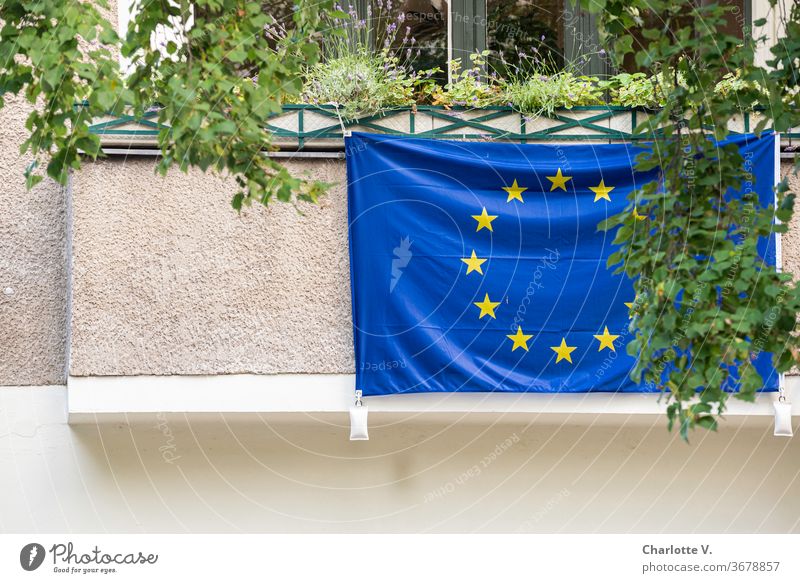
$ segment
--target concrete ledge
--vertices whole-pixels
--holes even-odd
[[[219,413],[342,413],[348,411],[353,399],[355,375],[313,374],[244,375],[186,376],[77,377],[68,378],[67,407],[70,423],[93,422],[123,414],[165,412],[198,414]],[[522,414],[590,415],[607,414],[636,415],[663,415],[666,407],[655,394],[618,394],[606,393],[584,394],[435,393],[386,396],[365,398],[371,413],[434,414],[487,414],[491,415]],[[753,416],[772,417],[776,392],[758,396],[756,403],[747,403],[734,399],[730,400],[726,416]],[[787,397],[791,400],[792,389],[800,383],[800,377],[786,377]],[[794,413],[800,415],[800,401],[793,404]]]

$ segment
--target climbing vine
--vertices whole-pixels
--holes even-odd
[[[638,170],[660,168],[661,179],[631,193],[626,211],[609,219],[602,228],[615,230],[618,249],[608,263],[634,279],[636,298],[631,313],[633,337],[626,350],[638,358],[633,378],[663,389],[670,429],[676,424],[685,440],[693,427],[716,428],[730,395],[750,402],[765,383],[752,363],[761,352],[772,352],[776,370],[784,373],[795,364],[800,341],[794,333],[800,301],[800,292],[788,273],[781,273],[766,265],[757,248],[758,239],[785,232],[793,213],[795,195],[789,192],[785,178],[776,189],[775,205],[761,206],[754,191],[732,197],[748,177],[748,170],[736,144],[723,145],[731,120],[754,107],[762,108],[763,119],[756,131],[785,131],[800,124],[798,94],[798,58],[800,54],[800,7],[796,4],[784,20],[784,36],[772,49],[772,59],[765,68],[755,64],[755,51],[764,38],[745,41],[723,32],[731,8],[714,4],[652,0],[584,0],[585,7],[597,13],[611,55],[618,64],[633,56],[638,67],[660,71],[663,107],[635,130],[653,138],[652,146],[637,156]],[[723,91],[714,90],[721,79],[733,77],[737,80]]]
[[[174,165],[185,171],[192,167],[229,172],[240,186],[232,201],[236,209],[254,201],[266,204],[274,199],[315,201],[325,188],[323,183],[298,178],[264,154],[273,140],[266,128],[267,118],[302,91],[301,72],[318,60],[324,26],[322,18],[333,2],[296,0],[287,21],[280,22],[263,10],[262,2],[243,0],[138,0],[134,5],[130,25],[121,40],[110,23],[107,0],[68,2],[61,0],[3,0],[0,4],[0,107],[8,94],[22,94],[33,107],[26,124],[30,134],[20,150],[35,157],[27,173],[28,186],[34,186],[45,174],[64,184],[70,168],[80,168],[81,156],[95,158],[101,154],[99,138],[88,131],[92,120],[111,114],[132,113],[139,116],[154,107],[163,129],[159,136],[162,173]],[[120,71],[120,51],[131,63],[125,71]],[[269,33],[279,27],[281,34]]]

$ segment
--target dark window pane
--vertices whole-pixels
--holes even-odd
[[[487,33],[488,47],[492,55],[492,64],[501,70],[509,64],[527,66],[534,68],[559,69],[564,66],[564,0],[487,0],[487,16],[488,28]],[[520,53],[524,56],[521,62],[519,57]]]
[[[744,30],[750,27],[750,23],[746,21],[745,0],[697,0],[694,4],[690,2],[685,3],[685,13],[672,28],[676,29],[692,26],[698,35],[712,38],[716,34],[725,34],[744,39]],[[694,16],[690,13],[695,5],[713,4],[730,7],[730,11],[725,17],[726,24],[716,30],[711,30]],[[630,31],[634,39],[633,46],[634,52],[645,50],[650,42],[641,35],[641,29],[647,29],[663,27],[664,23],[657,16],[650,12],[641,14],[645,24],[641,27]],[[636,65],[634,54],[627,54],[622,69],[628,72],[635,72],[643,70]]]
[[[376,49],[389,48],[410,69],[416,71],[438,68],[446,75],[448,54],[447,41],[449,6],[447,0],[371,0],[369,8],[372,38]]]
[[[750,26],[750,22],[745,22],[745,0],[718,0],[718,4],[730,7],[731,11],[726,17],[726,26],[721,29],[721,32],[743,39],[743,31]]]

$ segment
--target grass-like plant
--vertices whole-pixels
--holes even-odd
[[[512,79],[505,84],[504,94],[508,103],[521,112],[530,115],[551,115],[558,109],[569,109],[576,106],[594,105],[603,104],[603,91],[598,85],[598,79],[594,77],[578,76],[570,71],[566,70],[550,74],[533,74],[528,77]]]
[[[529,116],[551,115],[558,109],[569,109],[576,106],[603,104],[603,91],[598,87],[599,80],[595,77],[579,75],[579,63],[568,63],[562,66],[545,52],[534,47],[533,54],[519,52],[514,63],[501,61],[498,71],[503,71],[502,90],[504,101],[519,111]]]

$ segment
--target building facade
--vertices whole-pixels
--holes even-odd
[[[320,204],[231,210],[232,179],[194,171],[157,176],[147,141],[104,136],[109,156],[73,173],[66,188],[46,180],[28,193],[22,174],[29,160],[18,155],[28,106],[12,99],[1,112],[0,177],[0,460],[7,471],[0,473],[0,529],[7,531],[266,531],[394,532],[401,531],[606,532],[800,532],[799,443],[772,437],[771,403],[736,404],[718,432],[693,434],[689,447],[666,429],[663,415],[653,396],[617,405],[603,401],[524,404],[475,400],[372,404],[371,441],[354,443],[347,441],[347,416],[354,370],[348,260],[345,165],[337,146],[284,153],[288,168],[335,184]],[[782,242],[783,269],[800,274],[800,225],[793,224]],[[753,13],[764,9],[765,0],[753,0]],[[793,192],[800,192],[800,179],[790,178]],[[787,389],[797,386],[797,377],[788,376]]]

